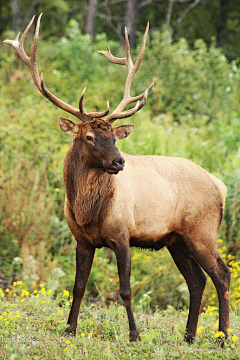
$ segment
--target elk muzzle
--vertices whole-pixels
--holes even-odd
[[[117,157],[110,163],[105,162],[104,165],[104,170],[110,174],[118,174],[119,171],[123,170],[125,163],[125,161],[123,157],[119,155],[118,157]]]

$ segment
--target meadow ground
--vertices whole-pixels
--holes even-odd
[[[0,290],[0,359],[94,359],[210,359],[228,359],[235,360],[240,359],[240,315],[237,309],[231,311],[231,327],[229,331],[229,337],[222,348],[219,344],[222,334],[217,331],[218,311],[215,306],[210,306],[204,310],[199,319],[197,340],[190,346],[183,341],[185,326],[187,319],[187,311],[178,311],[171,307],[163,311],[157,310],[153,312],[146,313],[142,306],[135,306],[136,321],[141,333],[141,344],[129,343],[128,338],[128,325],[124,306],[114,303],[107,307],[104,303],[97,303],[88,305],[83,304],[79,317],[77,337],[65,337],[64,332],[71,303],[71,296],[67,290],[55,296],[52,290],[46,289],[43,283],[31,293],[25,289],[21,281],[17,281],[10,289]]]

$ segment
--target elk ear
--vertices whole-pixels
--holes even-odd
[[[78,133],[79,129],[76,123],[73,122],[67,119],[60,117],[59,120],[60,127],[62,131],[68,134],[72,135],[76,135]]]
[[[121,125],[123,126],[113,127],[112,126],[112,131],[116,138],[116,140],[119,140],[125,138],[130,134],[133,129],[135,125]]]

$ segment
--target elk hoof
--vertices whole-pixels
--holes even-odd
[[[194,343],[195,339],[195,336],[189,334],[185,334],[184,339],[184,341],[188,343],[189,345]]]
[[[133,333],[130,333],[129,340],[130,338],[130,342],[136,342],[140,344],[141,341],[138,330],[137,332]]]
[[[66,328],[65,332],[65,336],[71,335],[72,336],[76,336],[76,327],[75,327],[72,325],[71,325],[67,328]]]

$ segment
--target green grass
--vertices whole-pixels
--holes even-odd
[[[136,306],[135,311],[137,325],[141,333],[141,344],[129,343],[128,337],[129,333],[125,308],[119,304],[113,303],[108,307],[101,303],[82,306],[78,322],[77,337],[64,336],[64,332],[71,302],[70,293],[66,291],[55,298],[53,292],[44,288],[43,284],[31,294],[27,291],[22,289],[22,285],[19,281],[8,291],[0,291],[0,359],[113,359],[228,359],[240,359],[240,347],[239,335],[240,331],[240,317],[237,311],[231,313],[231,325],[232,331],[223,348],[219,346],[217,339],[218,333],[216,328],[217,318],[215,310],[210,316],[207,310],[199,320],[198,335],[195,343],[190,346],[183,341],[185,326],[187,319],[187,311],[178,311],[169,306],[168,310],[145,313],[141,306]]]

